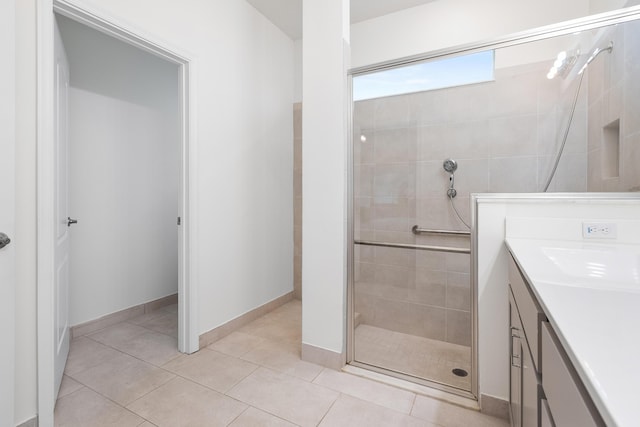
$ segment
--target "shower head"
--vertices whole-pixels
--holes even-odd
[[[443,167],[446,172],[453,174],[457,169],[457,163],[455,160],[448,158],[450,159],[446,159],[443,163]]]
[[[557,76],[561,76],[562,78],[566,78],[569,73],[573,68],[574,64],[575,64],[580,53],[579,48],[571,51],[561,51],[558,55],[548,73],[547,78],[551,80]]]
[[[606,51],[610,53],[612,52],[613,48],[613,41],[610,41],[606,48],[599,48],[599,47],[595,49],[582,67],[578,73],[579,75],[583,73],[592,61],[596,59],[597,56],[601,53]]]

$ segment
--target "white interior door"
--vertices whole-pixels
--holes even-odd
[[[55,60],[54,77],[54,122],[55,168],[55,212],[56,218],[55,231],[55,251],[54,302],[54,382],[54,394],[57,396],[69,350],[69,259],[69,225],[67,221],[69,216],[68,204],[68,105],[69,67],[64,47],[58,27],[56,22],[55,27],[54,56]]]
[[[0,2],[0,56],[4,61],[0,71],[0,233],[4,233],[14,240],[15,192],[14,186],[15,116],[15,47],[14,2]],[[0,341],[2,345],[0,351],[0,425],[5,426],[14,425],[14,384],[15,338],[15,267],[14,242],[0,249]]]

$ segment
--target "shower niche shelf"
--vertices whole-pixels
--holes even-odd
[[[616,119],[603,127],[602,163],[602,179],[614,178],[618,178],[620,174],[620,120]]]

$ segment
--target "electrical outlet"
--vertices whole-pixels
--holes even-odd
[[[616,223],[607,223],[585,222],[583,225],[583,238],[588,239],[617,239],[617,227]]]

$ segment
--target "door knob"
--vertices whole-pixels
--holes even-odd
[[[79,222],[75,219],[73,219],[69,217],[67,219],[67,225],[69,228],[72,224],[76,224]]]
[[[11,241],[9,237],[4,233],[0,232],[0,249],[1,249],[8,245]]]

